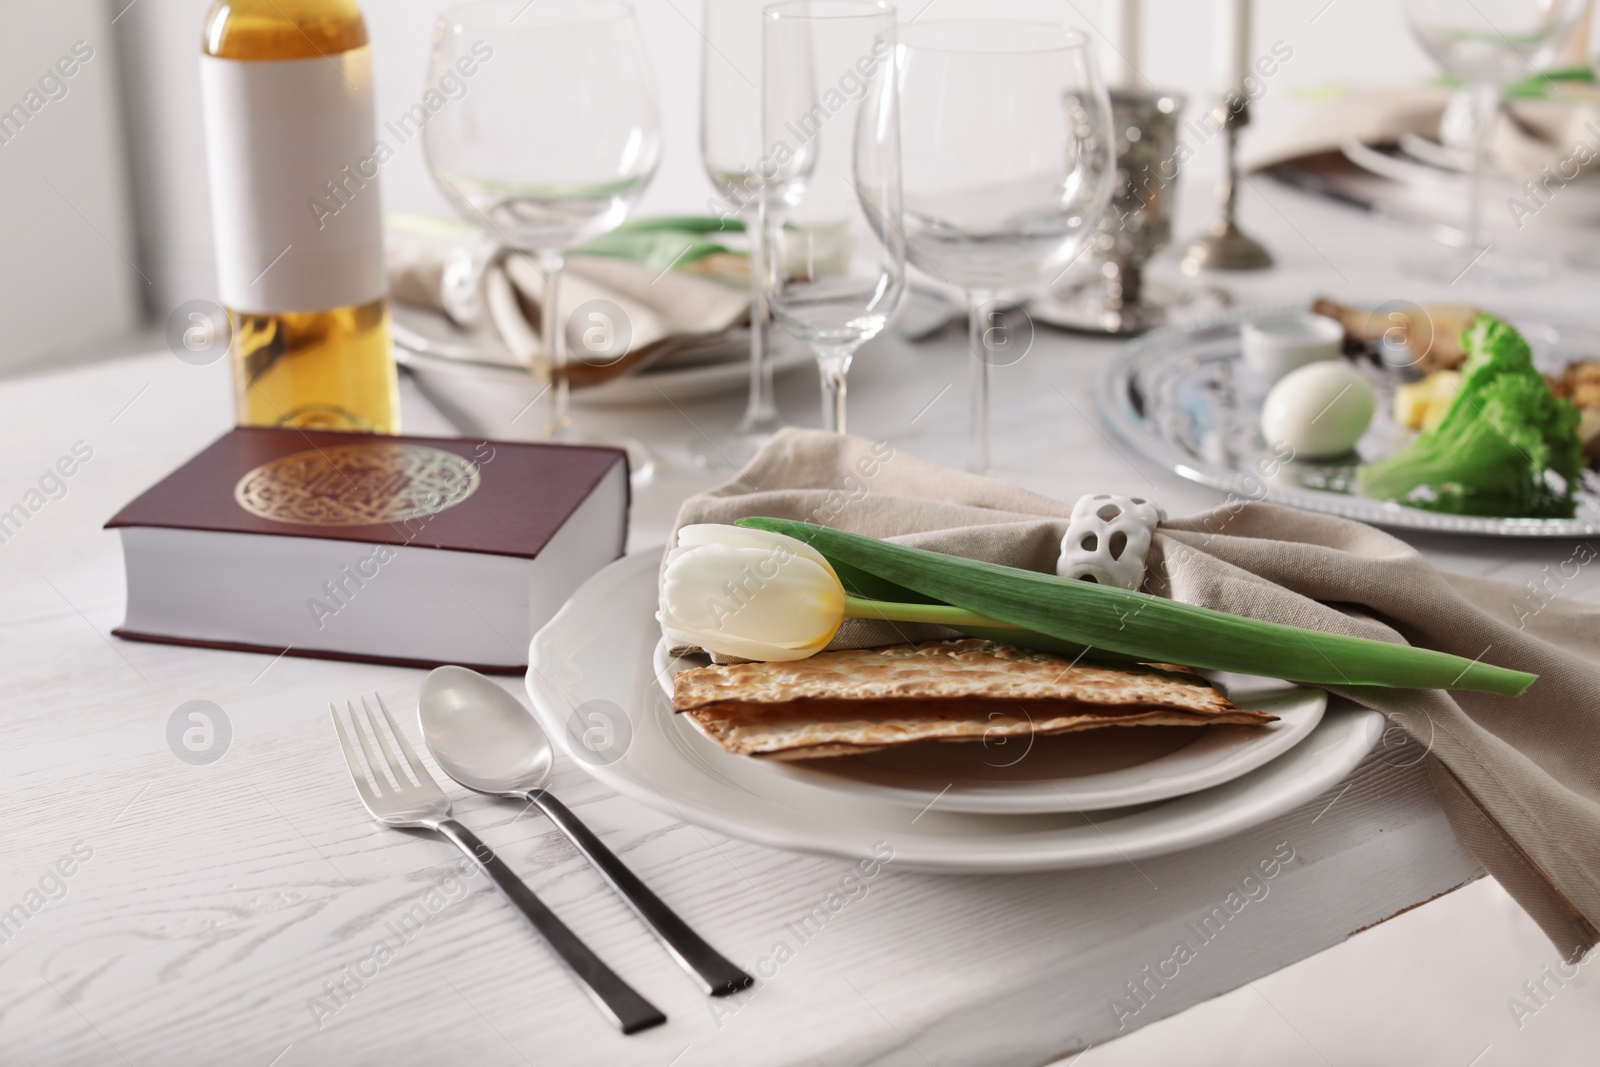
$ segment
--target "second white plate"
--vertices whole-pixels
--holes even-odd
[[[1030,814],[1101,810],[1160,801],[1216,786],[1263,766],[1309,736],[1324,716],[1327,694],[1286,682],[1235,675],[1217,675],[1212,677],[1239,706],[1276,714],[1280,720],[1266,726],[1156,727],[1106,728],[1051,737],[1015,738],[956,744],[932,742],[860,756],[806,761],[760,760],[762,767],[840,791],[921,810],[936,802],[945,810],[986,814]],[[665,693],[671,698],[672,674],[701,664],[669,656],[664,640],[656,646],[653,667]]]

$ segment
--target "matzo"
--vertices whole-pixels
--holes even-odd
[[[1057,734],[1108,726],[1164,725],[1265,724],[1274,716],[1237,707],[1199,675],[1184,668],[1125,669],[1077,664],[1058,656],[973,639],[935,644],[826,652],[797,662],[719,665],[682,671],[675,678],[674,709],[687,715],[728,751],[752,756],[791,760],[866,753],[925,739],[954,742],[1033,734]]]

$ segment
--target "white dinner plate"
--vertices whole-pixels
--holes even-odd
[[[957,744],[930,742],[861,756],[789,762],[764,760],[763,766],[840,791],[922,810],[936,801],[945,810],[986,814],[1032,814],[1099,810],[1156,802],[1222,784],[1268,763],[1310,735],[1325,714],[1327,693],[1283,682],[1240,675],[1208,674],[1238,706],[1278,715],[1279,720],[1262,727],[1237,725],[1105,728],[1051,737],[1004,738]],[[670,656],[664,639],[653,652],[653,671],[670,701],[673,674],[704,663]]]
[[[1026,871],[1088,867],[1187,849],[1240,832],[1307,802],[1345,778],[1379,740],[1385,720],[1376,713],[1350,706],[1332,707],[1305,739],[1265,765],[1222,785],[1153,804],[1107,810],[1090,817],[1075,813],[994,815],[952,811],[937,801],[919,810],[726,752],[671,710],[654,669],[653,653],[661,635],[654,619],[659,553],[644,551],[618,561],[589,579],[531,643],[527,689],[541,722],[571,757],[604,784],[653,808],[720,833],[770,846],[861,859],[887,841],[898,865],[910,869],[958,872]]]

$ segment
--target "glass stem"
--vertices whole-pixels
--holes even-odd
[[[1501,97],[1500,89],[1492,83],[1484,82],[1472,86],[1474,124],[1472,161],[1469,185],[1469,199],[1466,230],[1469,256],[1475,256],[1488,247],[1488,237],[1483,224],[1483,203],[1495,127],[1500,109]]]
[[[548,416],[544,436],[547,440],[558,441],[567,439],[572,425],[570,413],[570,384],[565,325],[559,314],[560,283],[564,267],[564,252],[557,250],[540,250],[535,257],[546,281],[541,306],[541,341],[548,368],[549,380],[547,408]]]
[[[989,332],[989,317],[993,311],[993,292],[985,290],[974,290],[968,294],[968,312],[970,363],[969,422],[969,445],[968,468],[972,473],[987,474],[992,472],[991,451],[991,401],[994,353],[988,342]]]
[[[770,315],[766,291],[764,247],[766,218],[764,190],[755,199],[754,207],[745,216],[750,283],[750,384],[747,408],[736,432],[746,436],[768,435],[776,431],[778,423],[774,397],[774,378],[768,331]]]
[[[815,348],[821,379],[823,429],[841,434],[846,432],[846,378],[853,356],[853,349],[847,346],[819,346]]]

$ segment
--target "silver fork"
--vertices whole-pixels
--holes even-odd
[[[396,725],[380,696],[374,695],[394,741],[415,779],[413,784],[390,747],[365,696],[361,697],[366,727],[351,701],[346,701],[351,725],[372,775],[370,782],[359,764],[336,706],[330,702],[330,710],[348,767],[361,799],[373,818],[389,826],[431,829],[454,843],[489,876],[601,1008],[626,1035],[664,1023],[667,1017],[625,982],[598,957],[471,831],[451,818],[451,803],[418,759],[412,747]],[[375,756],[374,745],[383,754],[381,763]],[[392,783],[383,775],[385,766]]]

